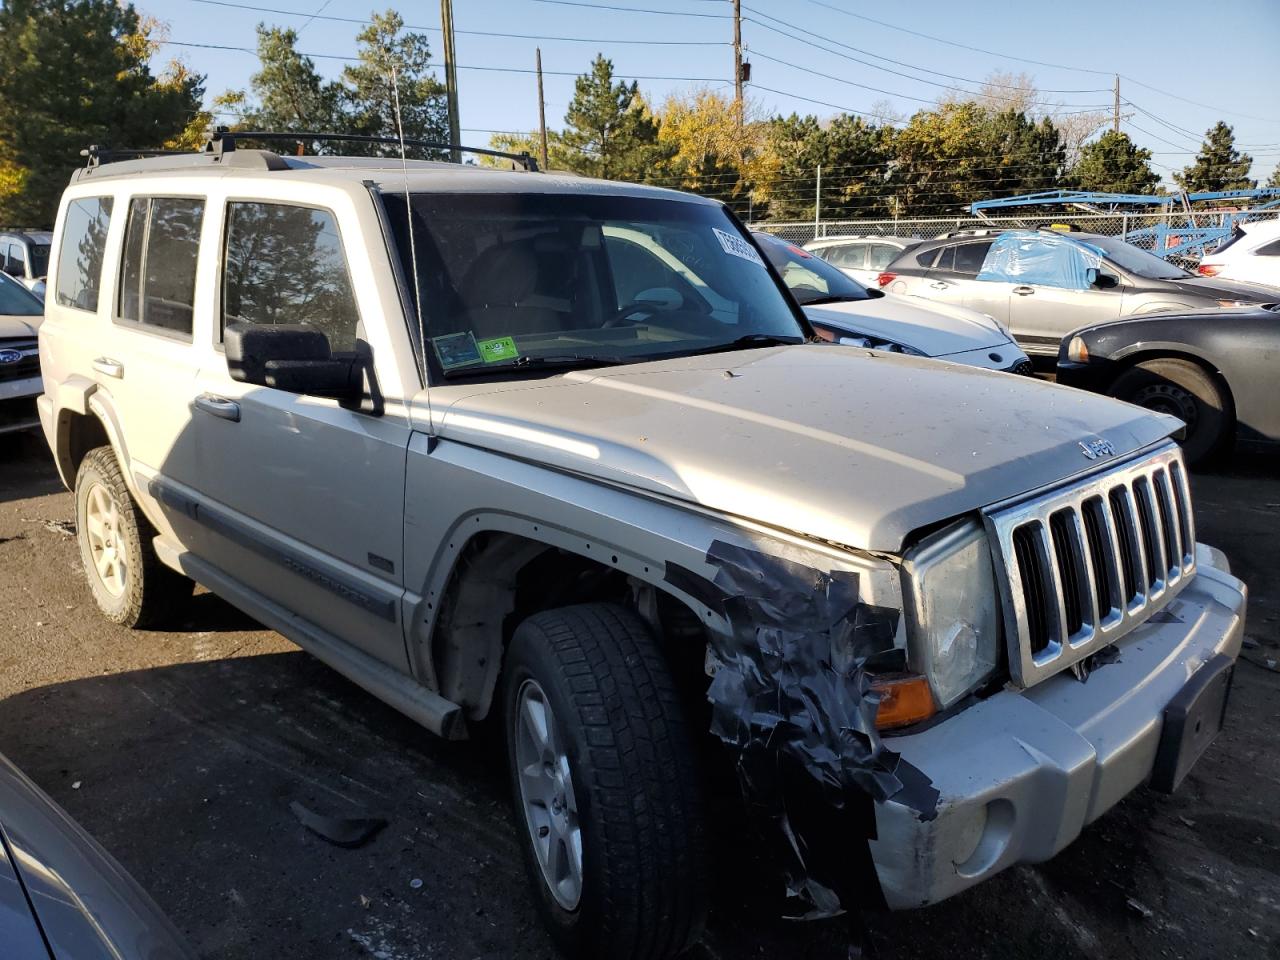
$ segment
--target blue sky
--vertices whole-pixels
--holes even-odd
[[[887,101],[902,116],[926,106],[950,87],[970,88],[994,71],[1031,74],[1047,100],[1069,111],[1111,105],[1112,72],[1120,71],[1126,132],[1153,153],[1156,169],[1164,175],[1189,163],[1205,129],[1220,118],[1234,126],[1237,143],[1255,158],[1253,176],[1266,178],[1280,160],[1280,59],[1273,51],[1280,29],[1280,1],[1234,0],[1207,8],[1204,0],[1033,2],[992,3],[919,0],[904,5],[843,0],[743,0],[743,37],[753,72],[749,95],[767,110],[834,115],[842,108],[866,112]],[[542,48],[549,125],[559,127],[577,75],[599,51],[612,59],[619,77],[635,77],[651,100],[698,86],[732,90],[732,25],[729,0],[454,0],[463,140],[480,146],[493,130],[526,131],[537,127],[536,85],[531,72],[536,45]],[[361,18],[384,5],[320,0],[264,0],[233,0],[247,10],[202,0],[134,0],[140,11],[165,21],[171,41],[159,58],[179,57],[207,78],[208,93],[246,87],[258,61],[249,53],[183,44],[254,47],[257,22],[301,28],[300,50],[335,57],[352,56],[359,25],[323,18]],[[408,23],[426,29],[436,58],[441,54],[438,2],[396,5]],[[318,68],[328,76],[341,72],[343,60],[317,57]]]

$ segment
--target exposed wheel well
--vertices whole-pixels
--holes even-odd
[[[62,410],[59,415],[56,456],[59,469],[67,486],[72,487],[81,464],[90,450],[111,443],[102,421],[92,414],[81,414],[68,410]]]
[[[697,613],[653,584],[631,576],[609,564],[513,534],[490,532],[477,534],[463,548],[444,594],[431,643],[432,667],[442,696],[465,707],[469,719],[480,720],[488,714],[501,672],[504,652],[518,624],[534,613],[580,603],[603,602],[619,604],[637,612],[655,633],[677,683],[704,691],[706,635]]]

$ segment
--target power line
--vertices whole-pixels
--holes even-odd
[[[728,41],[668,40],[653,40],[554,36],[488,31],[455,29],[455,34],[462,35],[555,42],[608,44],[683,46],[729,46]],[[268,13],[277,15],[367,26],[372,24],[373,20],[340,16],[312,14],[305,12],[261,7],[250,4],[231,2],[227,0],[188,0],[193,3],[243,10],[259,14]],[[407,30],[441,33],[441,28],[437,26],[405,24]]]
[[[166,40],[153,40],[158,45],[168,45],[193,48],[212,49],[258,55],[258,51],[253,48],[239,46]],[[717,83],[722,78],[714,77],[692,77],[641,75],[626,75],[623,79],[658,81]],[[462,70],[527,74],[537,73],[533,68],[523,68],[457,64],[457,69]],[[349,62],[359,62],[359,57],[340,55],[295,51],[299,56],[317,59],[335,60]],[[582,73],[571,71],[542,71],[547,75],[574,77],[580,77]]]
[[[644,13],[672,16],[705,18],[706,19],[732,19],[732,14],[701,13],[684,11],[657,10],[649,8],[639,8],[584,2],[580,0],[534,0],[537,2],[568,6],[581,7],[603,10]]]
[[[830,48],[817,41],[826,39],[817,34],[799,27],[794,28],[807,36],[798,36],[771,24],[764,23],[752,17],[746,17],[745,20],[792,40],[805,44],[809,48],[815,48],[850,61],[887,73],[931,86],[972,97],[980,95],[990,99],[1012,103],[1024,102],[1023,98],[1003,96],[997,93],[975,91],[909,74],[873,63]],[[1028,102],[1028,106],[1037,106],[1058,109],[1064,106],[1084,106],[1079,104],[1064,104],[1038,100]],[[890,94],[895,96],[927,103],[934,102],[926,99],[903,94]],[[845,49],[860,50],[831,39],[829,42]],[[767,59],[775,59],[756,50],[752,50],[758,55]],[[780,61],[791,67],[796,64]],[[1100,90],[1091,92],[1107,92]]]

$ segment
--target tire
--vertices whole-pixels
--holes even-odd
[[[1110,391],[1111,395],[1147,408],[1179,417],[1187,424],[1187,432],[1182,444],[1185,458],[1191,466],[1206,463],[1228,446],[1234,434],[1235,420],[1230,400],[1211,374],[1195,363],[1175,358],[1159,358],[1141,362],[1123,373],[1115,380]]]
[[[587,604],[539,613],[525,620],[516,630],[507,655],[503,683],[504,724],[517,825],[540,913],[560,948],[571,957],[655,960],[677,956],[699,938],[704,920],[706,844],[693,748],[670,672],[647,626],[628,609],[606,604]],[[573,897],[571,838],[575,824],[580,853],[578,895]],[[528,718],[541,715],[550,734],[539,744]],[[547,854],[545,871],[537,849],[541,837],[560,857]],[[521,766],[535,774],[522,777]]]
[[[90,590],[101,613],[111,622],[132,628],[161,625],[167,621],[192,595],[193,582],[163,565],[156,555],[152,541],[156,532],[131,497],[111,447],[105,446],[90,450],[80,465],[75,481],[76,535]]]

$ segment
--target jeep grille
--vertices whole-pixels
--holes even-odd
[[[1061,489],[986,512],[1000,577],[1011,674],[1014,682],[1027,687],[1111,643],[1164,607],[1194,574],[1195,539],[1189,491],[1180,450],[1171,443],[1150,456],[1118,466]]]

